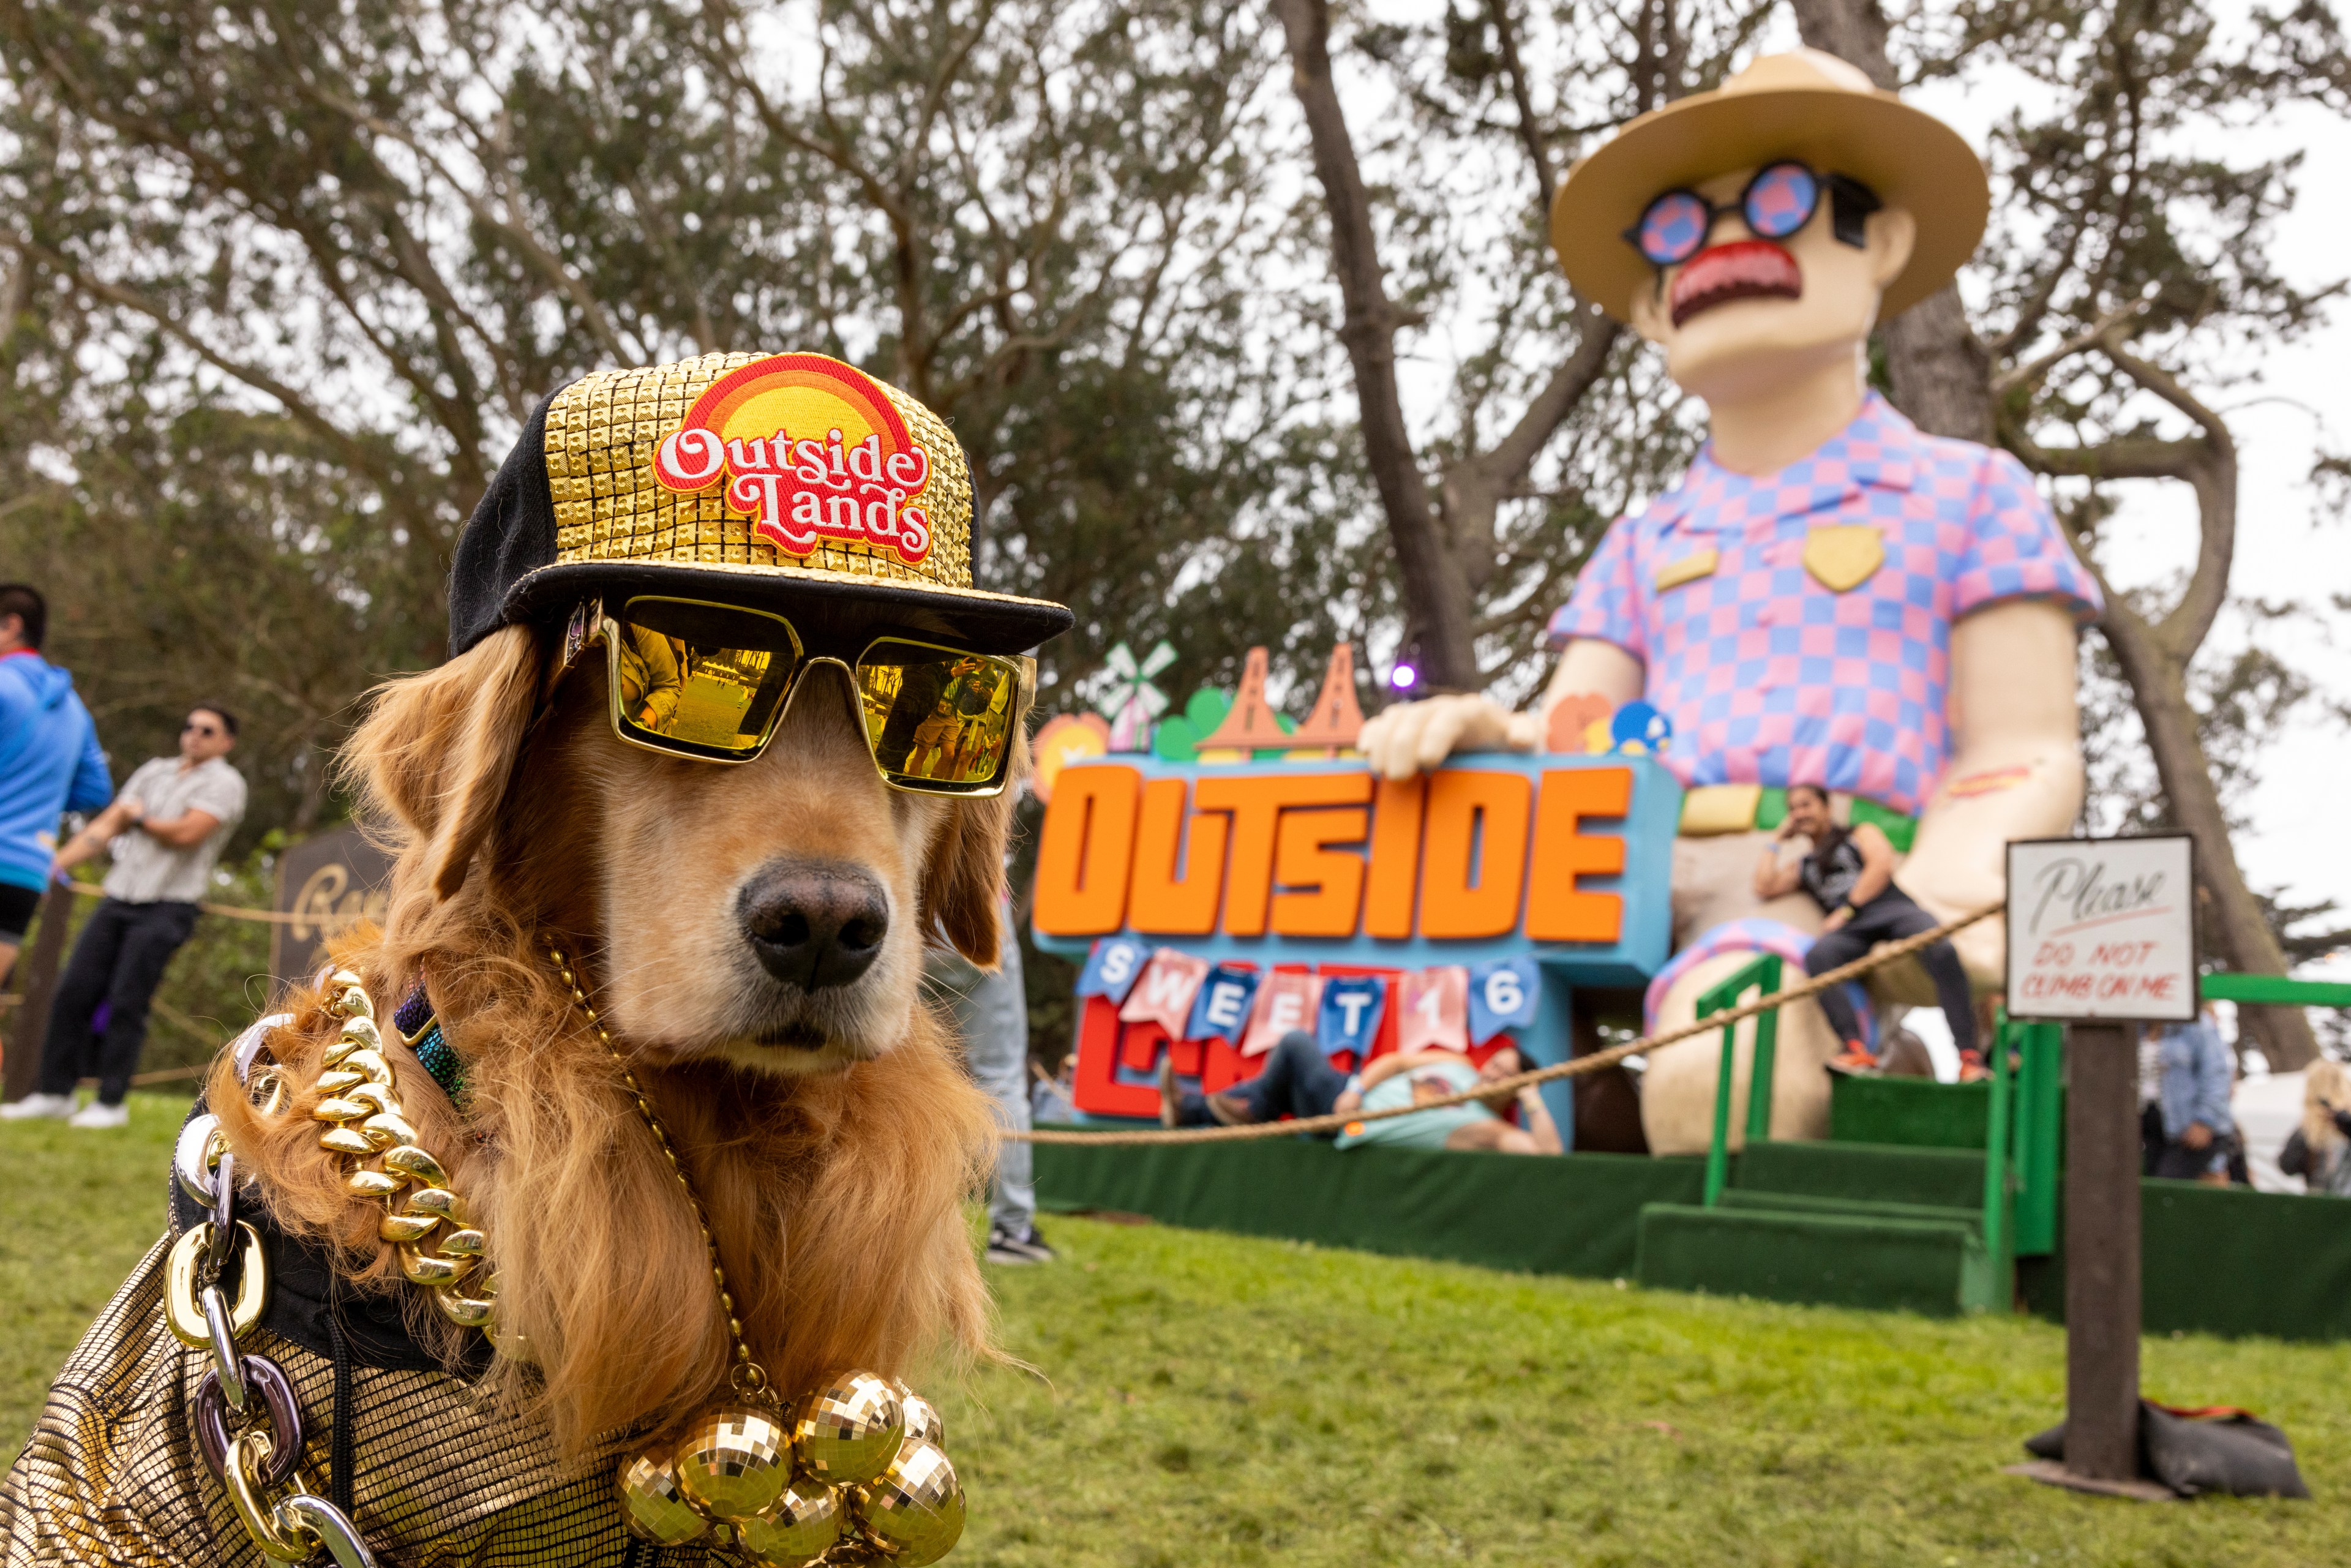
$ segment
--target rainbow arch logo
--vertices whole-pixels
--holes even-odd
[[[820,354],[774,355],[745,364],[709,386],[656,451],[656,481],[672,491],[698,494],[724,482],[726,506],[754,519],[754,532],[790,556],[805,558],[825,538],[858,542],[915,564],[929,554],[933,535],[924,497],[932,472],[932,455],[914,437],[894,402],[882,385],[854,367]]]

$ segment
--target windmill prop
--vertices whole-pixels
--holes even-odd
[[[1335,757],[1340,749],[1354,747],[1364,722],[1355,694],[1354,662],[1352,643],[1340,643],[1333,651],[1320,694],[1305,723],[1287,738],[1296,747],[1323,747],[1327,756]]]
[[[1149,749],[1152,726],[1168,706],[1168,698],[1149,681],[1176,661],[1176,652],[1163,639],[1138,663],[1124,641],[1114,645],[1105,656],[1104,666],[1113,683],[1096,710],[1109,722],[1109,749],[1117,753]]]
[[[1201,750],[1231,749],[1241,753],[1240,760],[1247,760],[1250,753],[1258,749],[1289,747],[1295,737],[1283,728],[1279,716],[1268,702],[1265,692],[1269,664],[1268,648],[1259,645],[1249,650],[1239,687],[1232,706],[1214,732],[1198,742]]]

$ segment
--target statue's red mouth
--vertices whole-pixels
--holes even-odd
[[[1677,329],[1697,313],[1732,300],[1754,298],[1800,298],[1802,292],[1802,272],[1793,256],[1779,245],[1761,240],[1750,239],[1706,248],[1681,267],[1669,293],[1671,319]]]

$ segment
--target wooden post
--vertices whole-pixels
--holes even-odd
[[[18,958],[25,970],[24,1003],[8,1017],[7,1048],[0,1059],[0,1071],[5,1071],[5,1087],[0,1087],[0,1100],[14,1102],[35,1091],[51,1001],[67,945],[71,912],[76,894],[52,885],[40,905],[33,944]]]
[[[2139,1343],[2141,1327],[2141,1155],[2137,1093],[2137,1025],[2085,1021],[2069,1025],[2065,1225],[2066,1228],[2067,1419],[2064,1467],[2074,1476],[2092,1480],[2131,1481],[2137,1476]]]

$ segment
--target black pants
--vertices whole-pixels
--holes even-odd
[[[1258,1075],[1227,1092],[1248,1102],[1249,1120],[1260,1122],[1276,1120],[1286,1114],[1303,1117],[1329,1114],[1346,1085],[1349,1077],[1332,1065],[1311,1035],[1298,1030],[1284,1035],[1268,1056],[1265,1066]],[[1212,1124],[1214,1121],[1203,1095],[1186,1092],[1178,1102],[1178,1123],[1187,1126]]]
[[[1930,930],[1938,923],[1905,894],[1890,887],[1856,912],[1842,928],[1819,936],[1805,957],[1807,974],[1814,977],[1865,956],[1875,945]],[[1963,1052],[1976,1048],[1976,1033],[1972,998],[1962,964],[1948,939],[1927,946],[1916,955],[1932,980],[1956,1048]],[[1862,1033],[1853,1005],[1841,988],[1831,988],[1816,997],[1841,1042],[1859,1040]]]
[[[199,911],[194,904],[168,902],[136,904],[108,898],[102,901],[80,932],[54,994],[41,1062],[39,1092],[70,1095],[95,1051],[99,1102],[110,1105],[121,1103],[142,1051],[151,1001],[171,957],[191,935]],[[92,1019],[102,1001],[110,1010],[102,1037],[93,1037]]]

